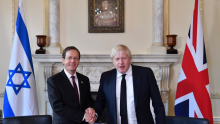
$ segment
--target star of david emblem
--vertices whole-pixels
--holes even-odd
[[[19,63],[15,69],[13,70],[9,70],[9,78],[7,83],[6,86],[12,87],[16,95],[18,94],[22,87],[23,88],[31,88],[28,82],[28,79],[32,72],[24,71],[20,63]],[[21,74],[23,76],[24,80],[22,82],[18,82],[20,81],[15,79],[13,82],[13,78],[12,80],[13,76],[17,73],[17,74]],[[19,84],[17,84],[13,83],[15,82]]]

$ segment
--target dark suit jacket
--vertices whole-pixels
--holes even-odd
[[[80,104],[79,102],[76,94],[73,87],[70,82],[65,73],[64,70],[50,77],[47,81],[48,91],[48,95],[51,106],[53,110],[53,124],[83,124],[82,120],[84,116],[85,110],[86,109],[93,106],[93,100],[91,96],[90,87],[90,83],[88,77],[85,76],[79,73],[76,73],[79,82],[80,98]]]
[[[156,80],[152,71],[150,68],[137,66],[132,65],[133,84],[134,92],[134,98],[136,114],[138,124],[154,124],[153,118],[152,115],[150,108],[150,99],[152,99],[152,104],[154,108],[154,112],[156,116],[156,124],[166,124],[164,106],[162,102],[158,86],[157,85]],[[103,73],[100,80],[100,85],[96,101],[94,104],[94,109],[100,117],[103,110],[103,109],[107,106],[109,117],[108,124],[116,124],[117,122],[117,116],[121,115],[117,115],[116,104],[116,77],[117,73],[116,69],[114,69]]]

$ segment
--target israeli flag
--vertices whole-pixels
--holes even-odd
[[[28,34],[26,26],[24,13],[22,4],[22,0],[19,0],[19,6],[18,10],[16,26],[13,45],[8,73],[5,90],[3,108],[3,114],[4,118],[7,117],[21,116],[30,115],[38,115],[38,104],[36,92],[36,85],[33,66],[32,58],[31,53],[29,41]]]

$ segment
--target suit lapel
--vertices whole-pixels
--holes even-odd
[[[84,89],[86,89],[82,87],[84,87],[84,85],[81,78],[77,72],[76,74],[78,79],[78,83],[80,95],[80,109],[82,107],[82,103],[84,103],[84,99],[82,99],[86,97],[83,96],[85,92]]]
[[[139,91],[139,87],[141,82],[141,75],[140,71],[139,71],[135,68],[137,67],[132,65],[132,69],[133,81],[134,94],[135,108],[137,107],[138,95],[139,97],[138,93]]]
[[[66,75],[64,71],[64,70],[60,73],[62,73],[64,85],[67,85],[65,86],[67,91],[70,92],[70,95],[73,95],[74,99],[78,101],[78,98],[71,83],[67,76]]]
[[[117,72],[116,69],[112,70],[112,72],[109,78],[109,83],[108,81],[110,88],[108,89],[112,89],[111,90],[110,94],[113,94],[109,96],[111,96],[111,100],[113,105],[115,105],[112,107],[116,109],[114,109],[115,111],[114,110],[115,115],[114,113],[115,117],[116,118],[117,118],[116,115],[117,117],[117,112],[116,97],[116,78]]]

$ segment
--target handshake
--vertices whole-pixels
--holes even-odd
[[[89,109],[88,107],[85,111],[85,116],[84,117],[85,121],[89,123],[90,124],[94,124],[96,120],[97,119],[96,114],[94,109],[89,107]]]

